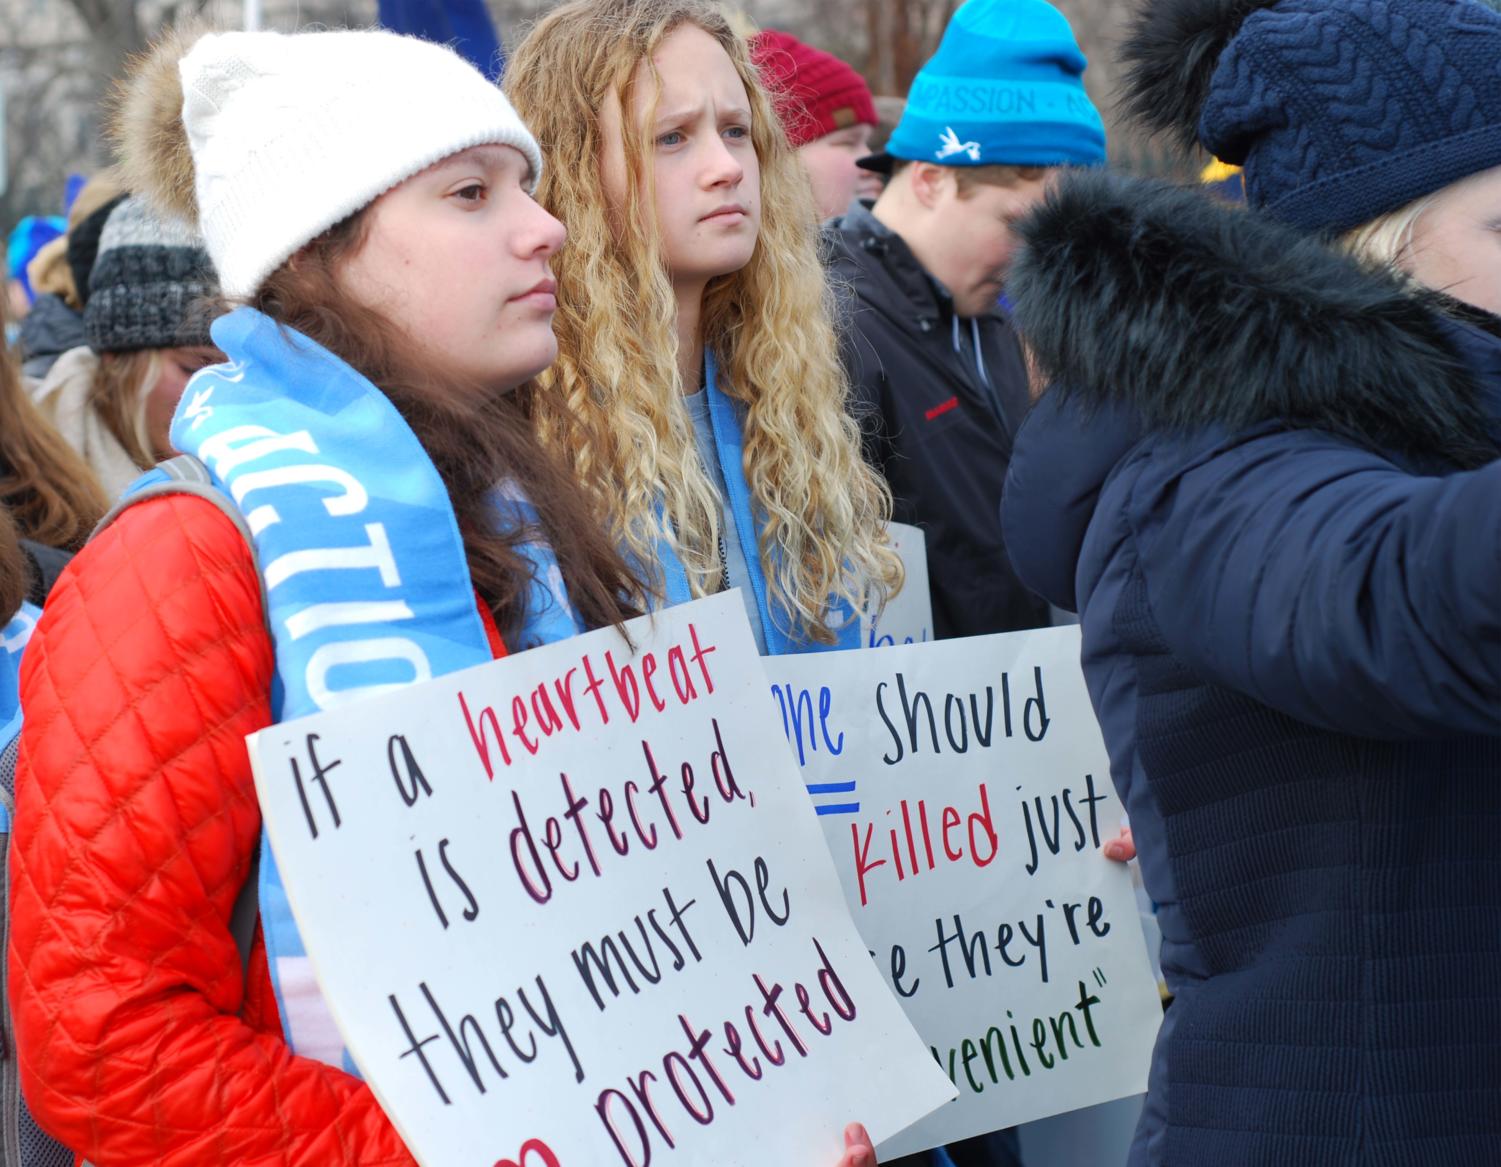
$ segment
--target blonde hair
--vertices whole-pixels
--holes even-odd
[[[859,609],[871,598],[878,605],[901,584],[901,567],[884,534],[891,507],[890,490],[861,457],[858,429],[846,409],[850,388],[838,356],[829,291],[817,252],[817,214],[807,182],[740,39],[717,7],[694,0],[575,0],[552,11],[533,28],[508,63],[505,83],[515,106],[540,140],[548,161],[537,198],[570,229],[570,241],[557,258],[559,358],[532,390],[533,416],[545,441],[570,456],[580,477],[608,514],[614,538],[650,571],[663,537],[681,555],[694,596],[717,590],[721,503],[698,455],[677,364],[676,300],[664,262],[654,208],[649,140],[629,115],[639,71],[653,80],[652,54],[668,35],[687,23],[704,30],[724,48],[746,87],[752,110],[751,138],[760,163],[762,224],[755,252],[744,269],[711,282],[704,296],[701,339],[723,368],[721,389],[746,406],[744,469],[755,506],[765,519],[758,541],[770,588],[794,620],[789,632],[830,644],[829,602],[837,596]],[[624,206],[610,208],[601,176],[606,141],[600,115],[612,100],[620,104],[626,173]]]
[[[90,396],[91,405],[110,432],[138,468],[146,470],[154,466],[158,459],[146,427],[146,397],[159,379],[163,368],[163,356],[158,349],[141,349],[124,352],[108,352],[99,354]]]
[[[1373,266],[1388,269],[1409,282],[1414,281],[1406,266],[1417,224],[1434,203],[1439,192],[1433,192],[1349,231],[1340,240],[1341,246],[1355,257]]]

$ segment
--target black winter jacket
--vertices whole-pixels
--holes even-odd
[[[876,220],[866,204],[859,203],[825,226],[825,248],[833,282],[842,301],[841,340],[870,460],[885,475],[895,497],[894,519],[925,530],[935,634],[939,639],[1039,627],[1048,624],[1048,606],[1019,582],[1006,554],[997,513],[1015,433],[1028,407],[1027,379],[1021,351],[1009,324],[999,309],[975,320],[957,319],[947,292],[924,270],[905,243]]]
[[[38,296],[29,313],[20,323],[19,344],[23,362],[22,374],[41,382],[62,353],[87,344],[88,340],[82,314],[69,307],[60,297],[52,294]]]

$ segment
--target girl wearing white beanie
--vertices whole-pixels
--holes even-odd
[[[321,1167],[411,1163],[411,1156],[356,1071],[316,985],[262,829],[243,737],[270,724],[628,618],[644,597],[570,472],[537,444],[517,391],[555,358],[553,262],[565,230],[530,197],[543,165],[535,139],[499,91],[449,49],[383,31],[305,34],[229,33],[162,45],[128,83],[117,124],[129,185],[199,226],[233,311],[214,322],[213,337],[228,359],[192,380],[172,424],[173,447],[197,458],[175,472],[205,479],[207,492],[186,493],[163,472],[82,552],[56,589],[27,661],[28,708],[12,858],[10,992],[23,1085],[41,1126],[92,1162],[113,1165],[279,1164]],[[242,912],[249,883],[258,888],[258,915]],[[875,1162],[865,1141],[845,1161]]]

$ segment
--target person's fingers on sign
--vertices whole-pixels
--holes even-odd
[[[868,1134],[861,1124],[851,1124],[844,1130],[845,1150],[838,1163],[838,1167],[876,1167],[877,1162],[873,1146]]]
[[[1130,826],[1121,826],[1118,837],[1107,840],[1103,845],[1101,849],[1106,858],[1119,862],[1128,862],[1136,857],[1136,850]]]

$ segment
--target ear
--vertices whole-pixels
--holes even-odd
[[[929,210],[937,209],[956,189],[955,178],[950,168],[919,161],[911,164],[908,169],[910,186],[918,202]]]

